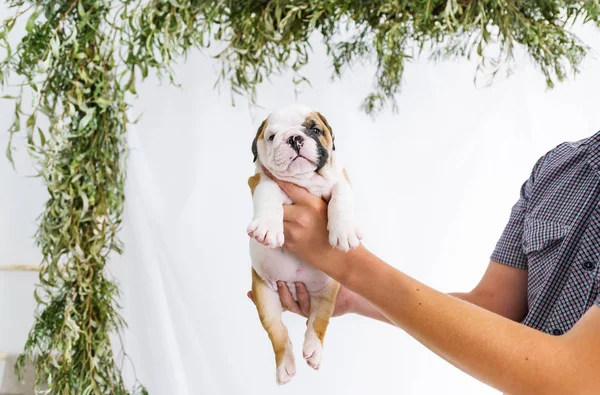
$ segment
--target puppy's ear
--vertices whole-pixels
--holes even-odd
[[[332,143],[332,150],[335,150],[335,138],[332,129],[327,120],[320,112],[316,112],[317,115],[321,121],[329,131],[330,136]]]
[[[267,122],[266,118],[261,124],[258,129],[255,137],[252,144],[253,162],[256,162],[258,155],[257,143],[259,138],[263,138],[263,133],[267,123]]]

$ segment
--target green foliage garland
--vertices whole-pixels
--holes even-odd
[[[0,80],[6,90],[9,72],[19,76],[20,93],[7,97],[15,100],[15,120],[9,131],[12,135],[25,127],[29,150],[50,193],[35,237],[43,255],[40,279],[35,295],[38,306],[36,319],[16,368],[20,370],[29,359],[36,366],[38,390],[56,394],[129,394],[115,360],[109,335],[122,329],[125,324],[118,312],[118,288],[104,273],[110,252],[122,250],[117,237],[123,211],[129,94],[136,94],[136,80],[146,78],[152,70],[173,80],[172,65],[192,48],[213,48],[222,67],[217,82],[229,84],[233,92],[255,100],[256,86],[276,74],[291,68],[296,83],[307,82],[301,73],[311,53],[310,38],[319,33],[332,61],[334,78],[342,77],[344,70],[361,61],[375,61],[376,71],[374,88],[362,105],[367,113],[375,113],[387,106],[395,106],[394,96],[399,92],[406,60],[425,49],[436,59],[477,56],[486,75],[493,76],[504,65],[511,63],[515,44],[523,47],[546,78],[549,87],[564,79],[570,69],[576,72],[588,49],[567,29],[578,21],[598,24],[599,1],[437,0],[241,1],[233,0],[8,0],[6,4],[16,12],[0,26],[0,44],[5,53],[0,65]],[[9,44],[9,34],[20,17],[27,18],[25,35],[14,49]],[[496,45],[493,56],[488,55],[490,45]],[[12,160],[12,144],[6,152]],[[133,391],[146,393],[141,385]]]

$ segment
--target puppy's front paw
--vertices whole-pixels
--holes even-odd
[[[258,218],[252,221],[247,230],[248,235],[260,243],[268,247],[275,248],[281,247],[284,243],[283,223],[282,219],[265,217],[261,218]]]
[[[362,236],[354,224],[354,222],[350,220],[340,221],[332,221],[330,220],[328,228],[329,234],[329,241],[332,246],[346,252],[359,246]]]

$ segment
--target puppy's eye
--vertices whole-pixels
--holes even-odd
[[[320,135],[324,133],[319,129],[315,127],[313,129],[312,127],[312,132],[318,135]]]
[[[269,141],[273,141],[275,136],[276,135],[271,135],[268,139]]]

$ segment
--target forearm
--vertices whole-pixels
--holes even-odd
[[[360,295],[356,295],[354,304],[351,310],[351,312],[365,317],[374,319],[389,324],[396,325],[391,321],[383,314],[373,306],[373,305]]]
[[[355,293],[355,301],[353,306],[351,310],[352,313],[393,325],[395,324],[363,297]],[[448,295],[450,295],[474,304],[478,305],[477,300],[469,293],[452,293]]]
[[[434,290],[398,271],[360,247],[345,255],[333,251],[321,268],[350,290],[362,296],[387,318],[437,354],[465,372],[499,390],[512,394],[549,394],[582,393],[577,391],[577,362],[562,338],[548,335],[512,321],[470,303],[466,303],[458,298]]]
[[[391,321],[368,301],[363,297],[353,292],[353,302],[349,312],[360,315],[364,317],[374,319],[395,326],[395,323]],[[492,311],[495,311],[487,307],[485,301],[478,297],[472,293],[450,293],[449,295],[453,296],[467,302],[474,304]]]

